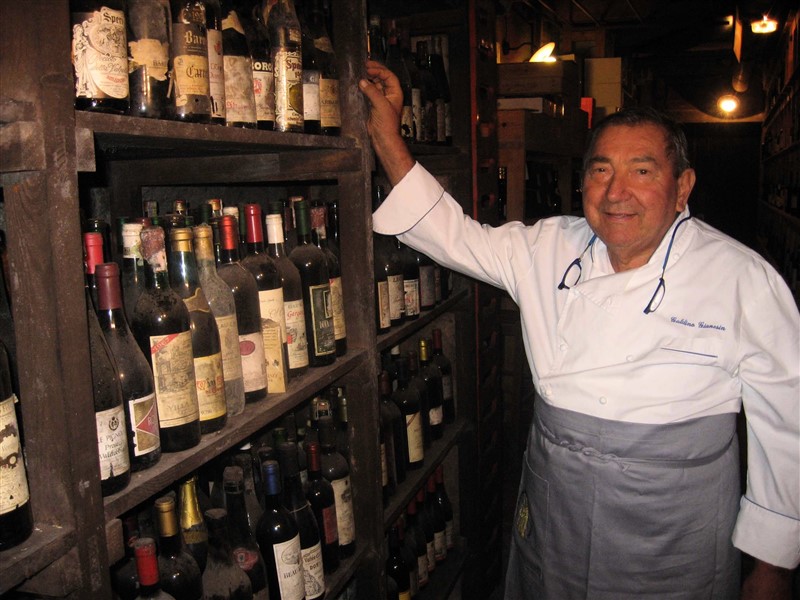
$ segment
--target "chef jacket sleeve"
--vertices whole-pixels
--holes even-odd
[[[767,266],[759,293],[742,306],[740,328],[743,359],[739,367],[744,411],[747,423],[747,490],[741,501],[740,510],[733,535],[734,545],[749,554],[772,565],[788,568],[795,568],[800,562],[800,317],[793,297],[780,276]]]

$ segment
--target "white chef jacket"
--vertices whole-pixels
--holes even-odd
[[[421,165],[416,164],[373,215],[373,230],[381,234],[398,235],[402,241],[445,266],[507,291],[520,308],[523,342],[536,389],[544,400],[553,406],[601,418],[635,423],[664,424],[745,409],[748,435],[748,479],[732,542],[745,552],[774,565],[791,568],[800,564],[800,317],[795,301],[780,275],[755,252],[695,218],[669,230],[647,265],[615,274],[604,243],[598,238],[589,246],[593,233],[584,218],[564,216],[544,219],[529,227],[515,221],[495,228],[475,222]],[[664,278],[666,290],[659,308],[648,315],[643,312],[656,289],[673,232],[674,237]],[[580,281],[569,289],[556,289],[571,262],[582,255]],[[687,207],[675,223],[690,215]]]

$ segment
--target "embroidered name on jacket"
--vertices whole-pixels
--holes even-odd
[[[692,328],[707,329],[715,329],[721,331],[726,331],[727,329],[724,325],[714,324],[707,323],[703,321],[699,321],[698,323],[691,322],[684,318],[680,318],[673,316],[670,319],[671,322],[680,325]]]

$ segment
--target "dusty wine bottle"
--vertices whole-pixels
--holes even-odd
[[[209,79],[208,41],[206,19],[206,4],[204,0],[171,0],[172,32],[170,51],[170,65],[172,97],[169,107],[170,118],[182,121],[208,123],[211,119],[211,105]]]
[[[303,114],[302,53],[301,48],[302,40],[300,27],[293,0],[277,0],[269,11],[267,24],[272,56],[275,87],[275,130],[285,132],[304,132]]]
[[[329,246],[327,232],[327,215],[326,204],[317,201],[310,209],[312,239],[325,257],[328,270],[331,294],[330,294],[333,317],[334,335],[336,347],[336,355],[341,356],[345,354],[347,349],[347,337],[344,307],[343,288],[341,269],[338,257]]]
[[[227,510],[223,508],[212,508],[204,512],[204,518],[208,525],[209,535],[209,550],[207,564],[202,576],[204,593],[204,598],[212,599],[253,600],[253,591],[251,582],[247,575],[239,566],[234,558],[229,536],[228,515]]]
[[[165,116],[168,98],[169,38],[169,30],[171,19],[168,0],[127,0],[127,33],[130,99],[129,115],[148,118],[160,118]]]
[[[162,588],[177,599],[200,600],[203,596],[202,572],[195,558],[186,548],[178,524],[175,501],[172,496],[162,496],[155,501],[155,509],[159,534],[159,545],[158,566]]]
[[[224,66],[225,106],[225,124],[229,126],[255,129],[257,125],[252,63],[244,28],[239,13],[234,4],[233,0],[222,0],[221,4],[223,13],[222,24],[222,41]]]
[[[209,93],[211,106],[211,121],[220,124],[226,124],[226,105],[224,67],[224,58],[222,24],[222,11],[219,0],[204,0],[206,21],[207,35]]]

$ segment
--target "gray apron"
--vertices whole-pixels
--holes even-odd
[[[730,541],[738,509],[740,492],[735,414],[725,414],[666,425],[633,424],[601,419],[566,410],[553,408],[537,397],[514,520],[505,594],[505,600],[656,600],[725,600],[739,598],[739,554]]]

